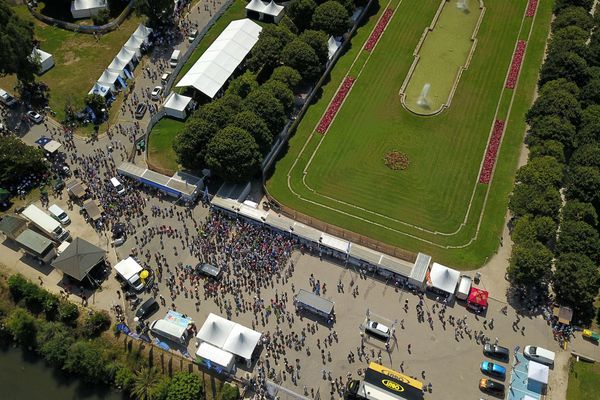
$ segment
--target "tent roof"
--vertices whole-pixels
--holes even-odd
[[[115,58],[117,58],[123,63],[127,64],[132,61],[132,60],[135,56],[135,52],[127,48],[123,47],[122,47],[119,52],[116,56]]]
[[[91,219],[95,221],[96,220],[100,218],[103,211],[100,205],[96,200],[90,199],[83,203],[83,208]]]
[[[295,222],[293,225],[293,233],[302,238],[313,242],[317,243],[321,237],[322,233],[318,230],[314,228]]]
[[[232,364],[234,356],[230,353],[212,345],[206,342],[201,343],[196,352],[196,355],[204,359],[207,359],[214,363],[227,368]]]
[[[470,292],[468,298],[468,303],[472,303],[485,307],[489,306],[488,305],[488,300],[489,294],[487,291],[473,287]]]
[[[233,322],[215,314],[210,313],[206,320],[198,332],[196,338],[201,341],[209,343],[219,348],[222,348],[229,335],[232,331],[236,324]]]
[[[453,294],[455,292],[456,286],[460,277],[459,271],[454,270],[447,267],[443,265],[437,263],[433,263],[431,269],[429,273],[429,277],[428,281],[430,285],[445,292]]]
[[[147,38],[153,31],[154,30],[142,24],[139,24],[138,26],[132,35]]]
[[[328,42],[328,58],[334,57],[333,56],[340,46],[341,45],[341,41],[336,40],[333,36],[330,36]]]
[[[107,7],[107,1],[105,0],[73,0],[72,2],[71,9],[74,10],[86,10]]]
[[[123,47],[127,48],[136,49],[140,49],[143,43],[143,40],[142,40],[138,37],[132,35],[127,41],[124,45]]]
[[[27,220],[19,216],[15,215],[4,215],[0,220],[0,231],[4,233],[9,236],[14,236],[18,232],[22,230],[27,227]]]
[[[530,361],[528,365],[528,379],[530,379],[544,384],[548,384],[549,367],[545,365],[532,361]]]
[[[353,257],[369,263],[373,265],[378,265],[381,259],[382,255],[381,253],[366,247],[353,243],[351,243],[349,254]]]
[[[167,108],[179,111],[184,111],[192,99],[191,97],[181,95],[175,92],[171,92],[164,103],[164,107]]]
[[[53,247],[54,243],[48,238],[30,229],[25,229],[15,240],[20,244],[34,251],[39,254],[43,254],[49,247]]]
[[[36,54],[39,56],[40,60],[41,63],[50,58],[52,58],[52,55],[40,49],[36,48],[34,48],[32,52],[32,56],[34,56]]]
[[[125,59],[120,58],[116,56],[109,65],[107,69],[110,70],[121,71],[127,67],[129,61]],[[124,49],[128,52],[132,52],[130,50]]]
[[[102,96],[106,96],[106,94],[110,91],[110,87],[106,85],[96,82],[92,88],[88,93],[89,94],[97,94]]]
[[[104,250],[96,246],[81,238],[77,237],[52,263],[52,266],[60,270],[64,273],[74,278],[79,281],[83,280],[90,270],[104,259],[106,254]]]
[[[313,308],[322,312],[325,314],[330,314],[333,310],[334,306],[334,302],[333,302],[306,290],[300,289],[297,295],[295,296],[295,300]]]
[[[241,357],[245,359],[250,359],[254,350],[260,341],[261,335],[260,333],[236,323],[226,340],[223,346],[223,350],[224,350]]]
[[[87,188],[87,184],[83,183],[76,179],[72,180],[71,180],[66,183],[67,190],[74,196],[78,198],[80,198],[84,196],[86,192]]]
[[[349,241],[330,235],[324,232],[321,236],[321,243],[327,247],[343,253],[347,253],[349,249],[350,243]]]
[[[271,0],[271,2],[267,4],[266,4],[265,8],[262,12],[267,15],[272,15],[270,16],[276,17],[280,15],[283,11],[284,10],[284,6],[277,5],[273,0]]]
[[[428,268],[431,261],[431,256],[423,253],[418,253],[418,254],[411,272],[410,279],[414,281],[414,282],[418,282],[422,285],[424,283]]]
[[[117,80],[119,76],[119,73],[113,71],[105,70],[100,77],[97,82],[101,84],[105,84],[107,83],[113,85]]]
[[[268,5],[260,0],[252,0],[246,5],[245,9],[248,10],[257,12],[261,13],[266,7]]]
[[[261,26],[248,19],[244,19],[231,22],[179,82],[176,86],[181,87],[191,86],[210,97],[213,98],[250,51],[257,41],[262,28]]]

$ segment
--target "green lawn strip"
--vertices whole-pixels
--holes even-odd
[[[470,68],[463,75],[452,107],[441,115],[430,120],[401,116],[401,121],[393,114],[396,104],[391,97],[380,100],[376,96],[392,79],[401,82],[404,77],[389,68],[391,64],[385,64],[385,56],[395,57],[394,62],[401,63],[397,56],[407,50],[412,54],[416,41],[400,49],[405,32],[401,31],[408,23],[394,22],[397,16],[406,15],[411,24],[415,24],[416,17],[407,10],[401,10],[390,23],[390,27],[383,36],[365,70],[357,82],[329,131],[321,148],[313,160],[306,180],[313,186],[321,180],[322,184],[318,191],[353,204],[375,206],[381,214],[438,224],[434,229],[454,229],[462,222],[474,183],[479,173],[479,167],[500,94],[512,56],[526,2],[522,1],[521,7],[509,6],[500,2],[492,2],[480,31],[481,38]],[[296,140],[299,133],[313,129],[324,108],[311,120],[311,109],[290,143],[288,155],[280,161],[273,176],[267,184],[270,191],[279,201],[300,211],[351,230],[415,251],[431,247],[433,255],[441,259],[457,262],[453,266],[469,268],[482,263],[496,248],[506,208],[507,193],[511,190],[518,151],[524,130],[523,116],[530,103],[536,80],[534,76],[527,90],[520,83],[518,101],[524,96],[528,101],[521,106],[521,127],[508,126],[507,131],[515,129],[519,132],[512,157],[503,156],[510,144],[503,144],[495,177],[486,210],[493,204],[496,208],[483,220],[478,239],[465,249],[442,250],[406,236],[392,234],[388,231],[353,218],[299,200],[287,190],[287,171],[305,140]],[[421,153],[416,155],[407,150],[412,164],[427,162],[436,166],[435,161],[443,160],[444,153],[460,154],[469,159],[469,168],[460,160],[452,160],[453,164],[443,164],[442,173],[452,168],[464,171],[464,177],[451,179],[431,167],[420,180],[390,183],[382,170],[380,156],[386,145],[377,132],[387,129],[382,121],[391,120],[396,124],[400,122],[403,135],[394,136],[391,145],[402,145],[401,150],[416,148]],[[474,233],[483,201],[483,190],[478,189],[475,195],[473,211],[461,233],[453,238],[438,235],[436,243],[456,245],[468,243],[469,233]],[[300,180],[304,166],[298,166],[291,172],[294,190],[309,198],[327,205],[332,204],[302,186]],[[364,129],[362,141],[346,142],[353,128],[364,122],[365,114],[352,116],[361,112],[359,107],[368,108],[373,115],[368,122],[369,129]],[[550,14],[541,10],[535,30],[547,32]],[[527,52],[526,63],[537,74],[546,36],[539,38],[540,58],[533,65],[529,62],[531,51]],[[441,205],[430,203],[432,196],[427,191],[428,185],[437,186]],[[438,140],[443,147],[425,146],[415,140],[424,135],[433,136],[428,145]],[[441,135],[436,131],[453,124],[460,134],[445,132]],[[351,163],[339,155],[353,150]],[[485,103],[483,108],[470,104],[473,98]],[[327,169],[318,166],[322,161],[338,167]],[[351,106],[353,97],[360,99],[360,105]],[[368,149],[371,159],[360,156]],[[324,97],[313,109],[329,100]],[[489,119],[481,115],[481,110],[489,115]],[[346,183],[348,176],[352,177],[352,184]],[[464,117],[472,114],[474,122]],[[337,133],[341,139],[330,140]],[[341,210],[357,211],[339,206]],[[517,111],[517,102],[513,107],[513,113]],[[453,108],[461,112],[452,115]],[[341,64],[334,71],[334,75],[341,68]],[[507,161],[508,169],[501,164]],[[422,232],[419,237],[429,237]],[[377,69],[371,64],[382,65]],[[452,214],[449,210],[461,210]],[[375,87],[370,92],[367,86]],[[416,164],[415,169],[424,167]],[[488,18],[497,15],[493,21]],[[313,167],[319,172],[313,174]]]
[[[148,159],[148,164],[173,173],[178,170],[178,165],[176,159],[176,155],[172,147],[172,143],[176,135],[184,126],[184,122],[167,117],[160,120],[152,129],[148,138],[148,151],[147,155]]]
[[[235,0],[231,5],[207,32],[201,40],[197,47],[192,53],[186,63],[181,69],[175,82],[177,83],[191,68],[204,52],[233,20],[245,18],[246,14],[245,7],[248,4],[242,0]]]
[[[596,363],[577,362],[572,361],[569,377],[567,392],[567,400],[586,400],[596,398],[600,392],[600,364]]]

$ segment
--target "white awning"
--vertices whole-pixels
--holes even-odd
[[[125,78],[124,70],[128,65],[128,61],[126,60],[120,59],[119,57],[115,57],[109,65],[107,69],[111,71],[113,71],[118,72],[121,77]]]
[[[320,238],[321,238],[322,232],[314,228],[295,222],[292,230],[295,235],[299,237],[313,242],[318,243]]]
[[[133,35],[136,36],[147,38],[153,31],[154,30],[142,24],[139,24],[135,31],[134,31]]]
[[[181,95],[175,92],[169,93],[169,95],[163,105],[167,114],[173,116],[180,118],[185,118],[187,108],[192,99],[191,97]]]
[[[92,88],[88,93],[89,94],[97,94],[103,96],[103,97],[107,95],[110,91],[110,87],[106,85],[96,82]]]
[[[105,70],[98,80],[97,82],[102,85],[108,86],[113,90],[114,90],[114,86],[120,74],[114,71]]]
[[[428,283],[435,288],[439,289],[447,293],[454,294],[458,281],[460,277],[460,272],[449,268],[443,265],[437,263],[433,263],[429,275],[429,279]]]
[[[381,253],[363,246],[352,243],[350,247],[349,252],[350,256],[368,263],[375,266],[379,265],[382,257]]]
[[[128,64],[133,61],[136,56],[136,52],[132,50],[122,47],[116,57],[127,64]]]
[[[261,338],[261,334],[258,332],[236,323],[235,326],[227,338],[223,347],[224,350],[243,358],[247,360],[251,359],[253,353]]]
[[[266,219],[268,213],[266,211],[255,208],[249,206],[244,204],[240,204],[239,209],[239,214],[243,216],[254,220],[262,224]]]
[[[137,262],[136,260],[131,257],[129,257],[123,260],[122,260],[115,265],[114,268],[117,271],[126,279],[130,278],[136,274],[140,273],[143,269]]]
[[[56,152],[62,145],[61,143],[55,140],[51,140],[45,145],[44,146],[44,150],[51,154]]]
[[[346,240],[335,237],[324,232],[321,237],[321,244],[329,248],[343,253],[347,253],[349,248],[350,243]]]
[[[195,337],[200,341],[209,343],[219,348],[222,348],[231,332],[236,325],[237,324],[222,317],[212,313],[211,312]]]
[[[177,84],[176,87],[186,87],[191,86],[210,97],[214,97],[257,42],[262,27],[247,18],[231,22]]]
[[[196,352],[196,356],[200,357],[223,367],[228,370],[231,370],[235,361],[234,356],[230,353],[212,345],[206,342],[201,343]]]
[[[341,45],[341,41],[337,40],[332,36],[330,36],[328,42],[328,58],[331,59],[340,46]]]
[[[528,379],[530,379],[544,384],[548,384],[549,367],[545,365],[532,361],[530,361],[528,365]]]
[[[267,4],[262,12],[264,14],[276,17],[280,16],[283,12],[284,8],[284,6],[277,5],[273,0],[271,0],[271,2]]]
[[[245,9],[247,10],[254,11],[260,13],[262,13],[265,9],[267,5],[267,4],[263,2],[260,0],[252,0],[246,5]]]
[[[143,40],[141,40],[137,37],[132,35],[127,41],[124,45],[123,47],[133,50],[137,52],[141,47],[143,43]]]

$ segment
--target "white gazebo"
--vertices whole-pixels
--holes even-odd
[[[549,367],[545,365],[532,361],[530,361],[528,365],[528,379],[538,382],[545,385],[548,383],[549,371]]]
[[[258,16],[258,19],[269,22],[273,22],[278,23],[282,18],[284,14],[284,6],[278,5],[272,0],[269,2],[264,2],[260,0],[251,0],[245,8],[246,10],[246,15],[249,17]]]
[[[42,74],[54,66],[54,60],[53,55],[37,48],[34,48],[30,57],[34,60],[38,60],[40,65],[38,70],[38,74]]]
[[[428,280],[428,286],[451,295],[454,295],[458,281],[460,277],[460,272],[447,267],[443,265],[437,263],[433,263],[429,273]]]
[[[135,61],[137,57],[136,52],[127,48],[123,47],[122,47],[119,52],[116,56],[115,58],[118,58],[129,65],[130,64],[134,61]]]
[[[71,4],[71,11],[73,18],[77,19],[84,18],[89,18],[96,14],[103,9],[107,9],[108,5],[107,0],[73,0]]]
[[[229,335],[237,324],[222,317],[212,313],[211,312],[198,332],[196,338],[198,343],[205,342],[222,349]]]
[[[187,116],[187,110],[191,102],[192,98],[187,96],[181,95],[175,92],[169,93],[169,95],[163,105],[166,113],[169,116],[180,119],[185,119]]]
[[[252,356],[261,339],[261,334],[258,332],[238,324],[237,323],[227,338],[223,346],[223,350],[227,351],[245,360],[248,365],[250,364]]]
[[[197,361],[202,364],[203,364],[209,368],[220,369],[224,370],[229,373],[235,372],[235,357],[230,353],[212,345],[206,342],[202,342],[199,346],[196,352]]]
[[[337,51],[341,45],[341,41],[337,40],[336,40],[334,36],[330,36],[328,42],[328,59],[331,59],[333,56]]]
[[[105,70],[96,83],[107,86],[113,91],[115,90],[115,84],[118,80],[119,76],[119,73],[113,71]]]

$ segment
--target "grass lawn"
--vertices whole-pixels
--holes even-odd
[[[178,165],[175,153],[172,147],[172,143],[176,135],[184,126],[184,122],[167,117],[165,117],[158,122],[153,128],[149,136],[147,159],[148,164],[153,169],[168,175],[171,175],[178,170]]]
[[[50,89],[50,105],[57,114],[56,120],[64,120],[65,112],[65,105],[69,102],[80,108],[83,104],[83,99],[137,26],[142,20],[133,14],[116,30],[102,36],[97,43],[93,35],[72,32],[44,24],[33,17],[28,11],[26,6],[17,6],[12,9],[22,18],[33,22],[35,27],[35,38],[39,40],[41,49],[52,54],[55,60],[55,66],[37,79],[46,83]],[[12,91],[16,83],[15,76],[0,77],[0,86]]]
[[[570,372],[569,377],[567,393],[567,400],[586,400],[596,398],[600,392],[600,363],[573,362]]]
[[[447,104],[450,93],[460,67],[466,65],[467,59],[473,45],[472,36],[482,11],[474,1],[468,10],[462,10],[457,7],[455,2],[445,2],[436,24],[432,31],[429,31],[419,52],[419,60],[406,89],[406,105],[411,111],[421,114],[431,114],[439,110],[443,104]],[[430,88],[426,97],[427,105],[417,105],[418,100],[425,84],[429,84]]]
[[[320,100],[310,108],[289,143],[289,151],[277,164],[267,184],[268,192],[282,204],[321,220],[408,250],[426,252],[439,261],[456,268],[467,269],[482,265],[497,248],[525,128],[524,115],[532,101],[551,16],[551,2],[540,2],[534,25],[532,18],[522,19],[528,0],[486,0],[487,10],[478,34],[478,44],[469,68],[462,76],[451,107],[436,117],[419,117],[403,108],[398,93],[412,63],[414,50],[424,30],[431,22],[440,4],[439,0],[392,0],[389,7],[398,8],[371,56],[365,58],[361,47],[387,4],[382,3],[378,14],[359,30],[349,51],[340,59]],[[476,183],[498,105],[512,102],[512,107],[497,118],[507,119],[507,123],[494,177],[489,186]],[[325,136],[312,134],[337,88],[349,69],[355,77],[361,71],[351,91]],[[516,41],[524,33],[527,38],[531,32],[517,91],[503,90],[504,81],[511,61]],[[405,171],[392,171],[383,162],[386,152],[399,150],[408,156],[411,165]]]

